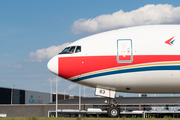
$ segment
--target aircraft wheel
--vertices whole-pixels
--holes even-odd
[[[112,118],[115,118],[119,116],[120,112],[120,110],[116,107],[110,107],[107,112],[108,116]]]

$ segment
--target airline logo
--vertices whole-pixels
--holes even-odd
[[[174,38],[175,36],[171,38],[164,42],[167,44],[172,46],[174,43],[175,39]]]

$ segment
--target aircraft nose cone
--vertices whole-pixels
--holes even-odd
[[[47,65],[48,69],[49,69],[49,72],[50,70],[53,74],[58,75],[58,56],[56,56],[51,59],[50,60]]]

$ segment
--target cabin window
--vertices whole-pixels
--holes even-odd
[[[67,47],[60,53],[58,54],[70,54],[75,52],[76,53],[81,52],[81,46],[69,46],[71,47]]]

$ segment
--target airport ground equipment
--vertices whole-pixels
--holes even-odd
[[[58,112],[58,117],[78,117],[80,113],[82,117],[107,117],[107,111],[103,111],[99,108],[88,108],[87,110],[83,110],[79,111],[78,109],[58,109],[57,114]],[[54,117],[56,116],[56,112],[55,110],[51,110],[49,111],[48,112],[48,117]]]
[[[180,111],[164,110],[154,110],[146,111],[140,110],[137,110],[133,111],[124,111],[120,112],[120,113],[117,117],[123,118],[122,117],[130,118],[134,117],[132,118],[163,118],[167,117],[176,118],[180,118]],[[82,117],[108,117],[107,115],[107,111],[102,111],[101,109],[95,108],[88,108],[90,109],[86,111],[86,110],[79,111],[78,109],[59,109],[58,112],[58,117],[78,117],[78,116],[80,113]],[[48,112],[48,117],[54,117],[56,113],[56,111],[55,110],[51,110],[49,111]]]
[[[3,117],[7,117],[7,114],[4,114],[0,113],[0,118]]]

